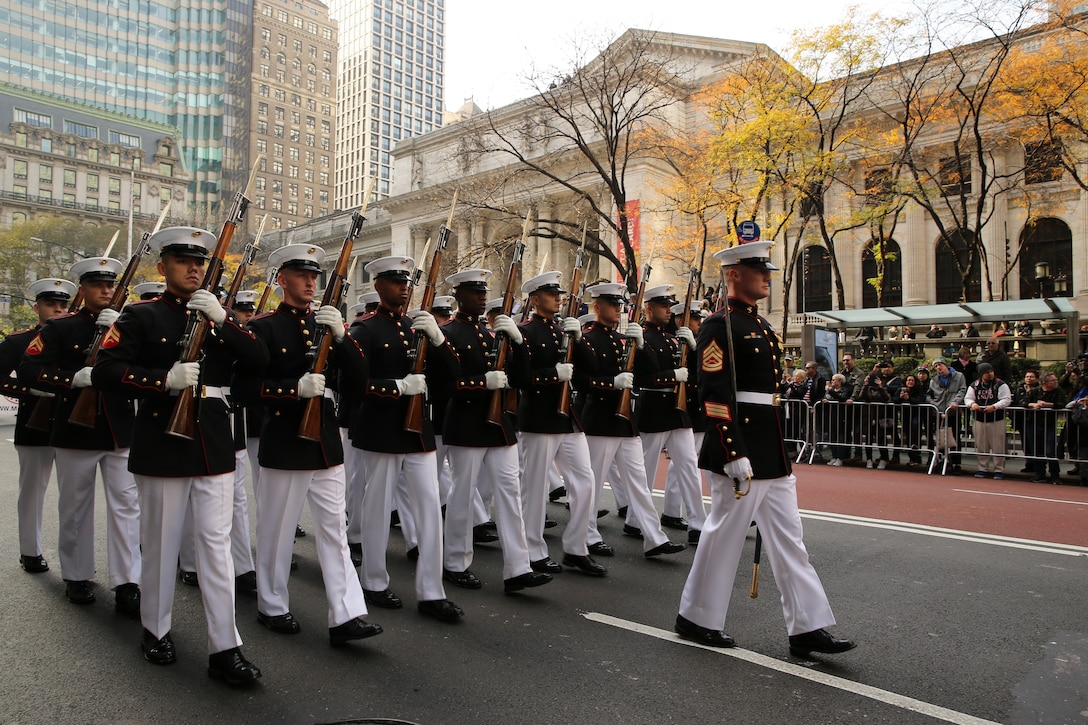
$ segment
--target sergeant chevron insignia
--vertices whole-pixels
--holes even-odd
[[[724,365],[724,353],[721,347],[716,340],[711,340],[710,344],[702,351],[701,370],[705,372],[712,373],[722,372]]]
[[[116,326],[111,326],[102,342],[102,348],[107,349],[114,347],[121,341],[121,334]]]
[[[40,334],[35,336],[26,349],[26,354],[32,355],[36,355],[40,354],[44,347]]]

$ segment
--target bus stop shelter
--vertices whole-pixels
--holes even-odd
[[[944,327],[971,322],[976,326],[980,323],[1025,320],[1038,321],[1045,332],[1048,322],[1058,322],[1065,331],[1066,359],[1074,359],[1080,353],[1079,332],[1079,313],[1067,297],[944,304],[820,311],[806,313],[810,318],[817,317],[823,320],[826,327],[839,330],[865,327],[912,326],[920,339],[924,339],[925,330],[935,324]]]

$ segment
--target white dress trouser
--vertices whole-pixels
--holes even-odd
[[[586,436],[591,457],[591,465],[596,482],[593,510],[597,510],[597,502],[603,487],[606,473],[614,466],[619,470],[619,477],[612,479],[613,492],[624,488],[629,505],[626,519],[630,525],[642,529],[645,552],[668,541],[661,527],[659,518],[648,487],[645,483],[644,452],[639,437]],[[597,518],[593,516],[589,524],[588,542],[592,544],[603,540],[597,528]]]
[[[701,530],[706,516],[702,495],[702,482],[697,463],[697,456],[692,428],[679,428],[668,431],[641,434],[645,455],[644,459],[648,486],[651,490],[656,479],[661,457],[661,448],[667,448],[675,470],[677,484],[685,507],[688,512],[689,530]]]
[[[718,631],[724,627],[737,570],[751,522],[755,520],[763,540],[763,550],[781,594],[781,601],[788,635],[795,635],[834,625],[835,620],[820,580],[810,562],[803,540],[803,531],[796,498],[796,478],[792,475],[774,479],[753,480],[749,494],[738,500],[734,497],[733,482],[724,476],[707,472],[711,490],[712,503],[682,596],[679,615],[701,626]]]
[[[345,456],[346,477],[347,541],[352,544],[360,544],[362,540],[362,522],[360,505],[363,487],[364,475],[361,460],[361,450],[352,447],[347,430],[342,428],[341,433],[342,443]]]
[[[248,498],[245,486],[247,471],[247,450],[235,451],[234,493],[233,514],[231,532],[231,553],[236,576],[255,571],[251,544],[248,509]],[[184,571],[195,571],[195,546],[193,514],[191,508],[186,516],[183,532],[182,545],[179,558],[180,568]]]
[[[372,591],[383,591],[389,587],[389,576],[385,560],[389,535],[389,521],[395,490],[400,484],[406,488],[407,498],[400,510],[403,528],[405,512],[410,515],[415,526],[419,556],[416,565],[416,592],[418,601],[443,600],[445,596],[442,580],[442,524],[439,497],[436,457],[434,452],[394,454],[363,450],[362,461],[365,472],[365,486],[361,502],[363,522],[363,563],[361,568],[363,588]]]
[[[53,465],[55,452],[51,446],[29,446],[15,445],[19,463],[18,524],[19,532],[20,554],[26,556],[38,556],[42,555],[41,532],[45,496]]]
[[[367,613],[362,591],[347,546],[345,516],[345,474],[343,464],[324,469],[312,470],[287,470],[261,467],[261,491],[257,501],[257,579],[259,612],[269,616],[278,616],[290,612],[288,584],[295,529],[304,504],[308,499],[315,526],[314,536],[328,604],[328,628],[338,626]]]
[[[622,481],[617,467],[614,460],[607,472],[605,479],[610,485],[617,508],[621,509],[630,505],[627,496],[627,487]]]
[[[683,513],[683,498],[681,490],[681,485],[678,479],[677,468],[672,458],[670,450],[670,456],[667,468],[664,495],[663,514],[681,519]],[[695,454],[697,459],[698,453],[701,449],[705,432],[693,432]],[[700,500],[702,497],[702,479],[700,474],[699,487]],[[697,469],[697,474],[701,473]]]
[[[546,503],[548,499],[549,471],[558,466],[567,474],[565,484],[570,505],[570,521],[563,534],[563,552],[574,555],[588,555],[587,538],[590,519],[596,515],[593,492],[594,482],[586,436],[582,432],[559,434],[537,433],[522,431],[519,447],[521,457],[523,501],[523,517],[529,554],[532,561],[538,561],[548,557],[548,549],[543,537]]]
[[[240,646],[242,641],[235,625],[235,606],[234,569],[230,551],[230,532],[233,513],[233,472],[215,475],[186,478],[168,478],[135,475],[140,498],[141,514],[140,521],[144,563],[141,603],[141,618],[144,628],[158,639],[170,632],[172,625],[172,609],[176,577],[175,572],[182,540],[182,529],[187,509],[193,511],[196,566],[207,624],[208,652],[214,653]]]
[[[110,589],[128,583],[139,584],[141,579],[140,516],[139,496],[133,475],[128,470],[129,449],[102,451],[55,448],[58,483],[60,528],[58,549],[63,579],[75,581],[90,580],[94,575],[94,508],[96,469],[101,469],[106,502],[107,546]]]
[[[474,505],[478,498],[475,482],[484,476],[491,482],[494,499],[496,526],[504,557],[503,578],[508,579],[530,572],[529,558],[522,512],[521,482],[519,476],[518,446],[484,447],[448,446],[448,453],[453,474],[453,486],[447,499],[444,567],[455,572],[465,571],[471,565],[473,554]]]

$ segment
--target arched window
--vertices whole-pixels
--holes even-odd
[[[832,279],[830,257],[826,249],[819,245],[811,245],[804,249],[796,266],[794,285],[800,313],[832,309]]]
[[[974,242],[974,235],[970,230],[959,229],[950,232],[948,239],[938,239],[935,252],[936,270],[936,303],[940,304],[977,301],[981,301],[981,269],[978,246]]]
[[[1072,296],[1073,280],[1072,234],[1066,223],[1057,218],[1042,218],[1026,225],[1020,236],[1021,244],[1019,260],[1020,282],[1020,298],[1060,296]]]
[[[902,277],[902,259],[900,247],[896,241],[889,239],[882,242],[873,239],[865,248],[862,253],[863,308],[901,306],[903,302]],[[878,279],[881,267],[878,263],[878,257],[883,260],[883,275]]]

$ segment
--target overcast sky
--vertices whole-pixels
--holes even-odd
[[[684,0],[557,0],[523,4],[506,0],[446,0],[445,103],[448,111],[456,109],[470,96],[484,109],[498,107],[531,95],[523,79],[535,65],[540,68],[566,67],[575,37],[612,37],[631,27],[667,32],[763,43],[779,51],[784,50],[792,30],[830,24],[840,19],[849,3],[844,0],[779,0],[775,2]],[[865,13],[892,5],[871,0],[856,0]]]

